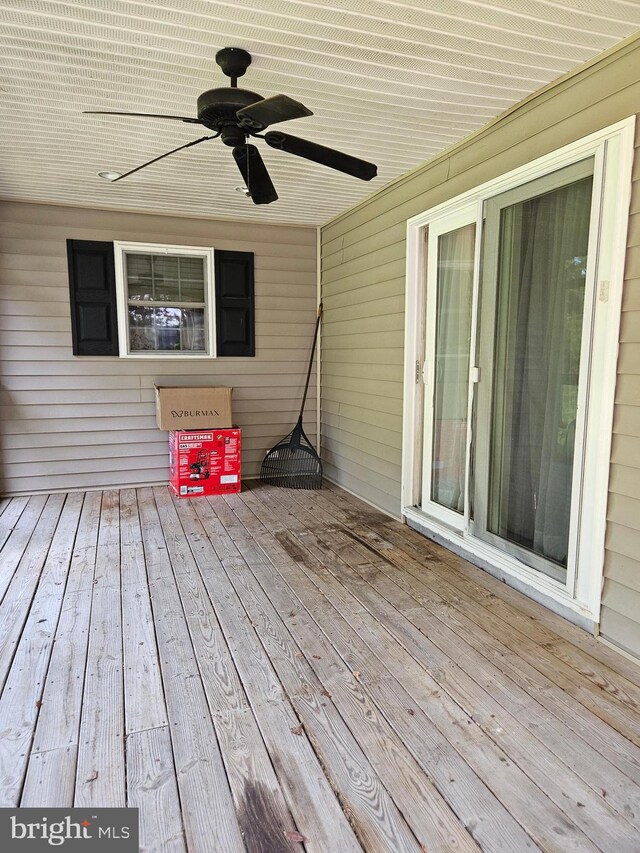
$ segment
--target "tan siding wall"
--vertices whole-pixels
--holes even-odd
[[[167,481],[167,434],[156,429],[153,384],[233,385],[234,418],[244,431],[243,476],[255,476],[265,451],[291,429],[297,417],[316,314],[316,231],[310,228],[247,224],[88,210],[43,205],[10,203],[0,206],[0,353],[2,360],[2,396],[0,403],[2,487],[5,494],[51,490]],[[65,239],[124,240],[203,246],[254,252],[256,284],[256,359],[230,358],[183,362],[178,359],[147,361],[72,356]],[[310,392],[304,426],[313,441],[316,435],[315,394]]]
[[[329,477],[396,516],[400,510],[405,250],[406,219],[467,190],[612,123],[637,113],[640,102],[640,38],[529,100],[477,134],[394,183],[325,226],[322,231],[322,275],[325,312],[322,357],[322,452]],[[615,420],[602,632],[610,639],[640,654],[640,399],[640,151],[635,161],[623,312]]]
[[[640,657],[640,118],[636,130],[636,143],[633,173],[634,183],[631,202],[625,270],[625,282],[620,330],[620,346],[609,489],[607,540],[600,630],[603,636]]]

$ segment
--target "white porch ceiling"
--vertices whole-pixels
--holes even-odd
[[[640,0],[493,0],[316,0],[75,0],[0,0],[0,105],[0,197],[143,211],[317,225],[464,137],[535,90],[640,29]],[[207,89],[228,85],[213,57],[224,46],[239,46],[252,53],[253,63],[239,85],[268,97],[282,92],[304,102],[315,115],[279,126],[284,130],[377,163],[379,176],[368,184],[258,143],[281,199],[258,208],[233,189],[243,183],[229,150],[217,139],[179,153],[114,185],[103,182],[95,173],[108,168],[122,172],[204,134],[199,126],[158,120],[81,115],[83,109],[136,111],[196,116],[196,96]]]

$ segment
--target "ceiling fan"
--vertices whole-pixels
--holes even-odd
[[[214,132],[165,153],[115,178],[114,183],[172,154],[210,139],[221,138],[223,143],[233,148],[233,155],[254,204],[268,204],[279,198],[257,146],[249,143],[249,136],[264,140],[269,146],[326,166],[366,181],[370,180],[378,174],[376,165],[327,147],[278,131],[261,132],[277,123],[312,115],[311,111],[302,104],[283,94],[265,98],[256,93],[237,87],[237,79],[244,75],[251,62],[251,54],[240,48],[226,47],[217,52],[215,59],[225,75],[231,78],[231,87],[212,89],[201,94],[197,101],[198,118],[139,113],[104,111],[83,111],[88,114],[119,115],[175,120],[203,126]]]

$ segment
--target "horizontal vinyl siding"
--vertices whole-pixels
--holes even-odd
[[[313,228],[232,223],[29,204],[9,203],[0,209],[0,356],[2,360],[2,391],[0,397],[0,456],[3,494],[165,482],[168,475],[167,434],[156,429],[153,385],[232,385],[234,420],[243,430],[243,477],[255,477],[265,452],[293,427],[298,414],[316,313],[316,234]],[[256,312],[256,357],[192,360],[133,360],[104,357],[73,357],[72,352],[66,252],[66,239],[116,240],[202,246],[255,252]],[[305,422],[306,433],[316,442],[315,392],[310,391]]]
[[[605,560],[600,631],[603,637],[640,657],[640,119],[637,126],[633,174],[634,184],[631,202],[625,270],[625,282],[620,329],[620,344],[609,489],[607,548]]]
[[[396,516],[400,513],[401,458],[404,308],[407,219],[601,128],[638,113],[640,101],[640,41],[634,41],[581,72],[541,92],[458,145],[395,182],[356,207],[331,221],[322,230],[322,293],[325,312],[323,321],[321,439],[327,473],[335,481]],[[616,395],[601,628],[603,637],[640,656],[640,149],[636,148],[629,226]],[[357,379],[357,383],[345,384],[345,378]]]

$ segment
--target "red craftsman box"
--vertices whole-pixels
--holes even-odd
[[[239,492],[241,488],[241,429],[222,429],[209,430],[178,430],[169,432],[170,465],[170,487],[177,496],[190,498],[195,497]]]

